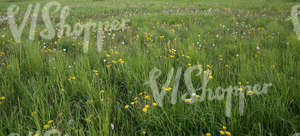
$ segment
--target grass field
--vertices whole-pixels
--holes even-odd
[[[122,135],[126,136],[141,135],[162,136],[166,135],[181,136],[210,136],[228,135],[239,136],[291,136],[300,131],[300,42],[297,38],[292,21],[289,18],[292,6],[300,4],[297,0],[176,0],[172,1],[164,0],[160,1],[156,0],[57,0],[63,6],[68,6],[71,12],[65,23],[72,25],[103,21],[112,22],[116,20],[129,19],[123,30],[110,29],[108,24],[103,41],[103,48],[100,53],[96,48],[97,33],[91,33],[87,54],[83,50],[83,34],[76,38],[56,36],[50,39],[43,39],[39,34],[45,27],[40,11],[38,15],[34,40],[29,40],[31,17],[25,26],[20,43],[16,41],[11,33],[10,24],[7,18],[7,10],[10,5],[17,5],[21,8],[16,16],[18,24],[22,21],[28,5],[40,3],[42,7],[50,1],[46,0],[0,0],[0,136],[6,136],[12,133],[17,133],[21,136],[30,135],[35,136],[42,135],[49,130],[54,129],[71,136],[81,136],[86,135],[93,136]],[[236,86],[234,90],[245,97],[243,115],[239,109],[240,97],[232,96],[231,116],[226,116],[226,99],[214,100],[207,100],[207,96],[202,94],[202,90],[197,90],[196,94],[189,94],[185,100],[180,97],[189,90],[183,73],[192,66],[199,66],[210,73],[208,87],[214,90],[218,87]],[[161,76],[156,80],[159,90],[166,93],[162,108],[153,96],[153,89],[149,84],[150,72],[155,68],[161,70]],[[247,87],[259,84],[261,88],[264,83],[272,83],[265,94],[257,95]],[[194,88],[199,88],[203,84],[195,69],[191,78]],[[171,104],[172,92],[177,89],[172,85],[179,82],[177,104]],[[56,25],[60,20],[60,12],[51,12],[51,22]],[[164,85],[172,68],[174,68],[174,73],[169,85]],[[176,70],[182,67],[182,73],[179,80],[175,80]],[[190,100],[206,98],[193,104]]]

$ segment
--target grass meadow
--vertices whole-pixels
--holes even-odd
[[[104,47],[100,53],[96,49],[97,33],[91,33],[87,54],[83,52],[83,34],[75,38],[65,36],[48,39],[44,39],[38,34],[46,28],[39,10],[34,40],[29,40],[31,17],[24,27],[20,43],[15,40],[10,29],[10,24],[7,18],[7,10],[10,5],[16,5],[21,7],[15,17],[20,25],[29,4],[41,3],[41,9],[50,0],[0,0],[0,136],[6,136],[12,133],[17,133],[21,136],[37,136],[42,135],[52,128],[70,136],[106,136],[110,135],[121,136],[147,135],[152,136],[218,136],[222,135],[245,136],[291,136],[300,131],[300,43],[294,30],[293,22],[289,19],[293,5],[300,4],[297,0],[121,0],[57,0],[61,5],[70,7],[70,13],[65,22],[71,25],[92,22],[111,22],[115,20],[129,19],[123,30],[111,30],[109,23],[102,42]],[[182,95],[188,92],[184,77],[184,71],[193,66],[198,66],[206,70],[210,70],[209,82],[207,88],[238,86],[237,91],[245,94],[244,109],[243,116],[239,110],[239,97],[232,96],[231,117],[226,116],[225,109],[226,99],[216,100],[207,100],[207,96],[201,95],[201,90],[197,90],[195,99],[206,98],[204,101],[192,103],[190,98],[182,99]],[[153,97],[153,88],[148,84],[150,73],[155,68],[161,70],[161,75],[156,80],[158,88],[166,92],[163,102],[164,106],[160,107]],[[177,104],[171,104],[171,94],[174,89],[175,73],[178,68],[182,68],[182,74],[179,82]],[[255,95],[252,90],[244,87],[272,82],[265,95]],[[194,88],[201,88],[201,79],[194,70],[191,77]],[[60,20],[60,13],[51,12],[51,22],[56,25]],[[174,74],[168,86],[163,87],[172,68],[174,68]],[[55,28],[56,33],[62,30]]]

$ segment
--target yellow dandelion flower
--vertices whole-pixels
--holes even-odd
[[[211,75],[210,74],[209,79],[212,79],[215,78]]]
[[[166,90],[165,91],[169,92],[170,91],[173,89],[169,87],[164,89]]]
[[[46,123],[51,124],[55,121],[51,120],[50,120]]]
[[[225,132],[221,130],[221,131],[218,132],[222,135],[226,134],[225,133]]]
[[[94,73],[98,73],[98,70],[93,70]]]
[[[112,63],[115,64],[118,62],[114,60],[113,61],[112,59]]]
[[[103,94],[105,92],[102,88],[102,90],[100,90],[100,94]]]
[[[90,118],[85,118],[84,120],[88,123],[92,122],[91,121]]]
[[[249,90],[248,93],[249,94],[253,94],[255,92],[253,90]]]
[[[129,104],[134,105],[135,102],[132,102]]]
[[[129,107],[129,105],[125,105],[125,109],[128,109]]]
[[[186,102],[191,102],[193,100],[190,98],[185,99]]]
[[[145,108],[149,108],[149,105],[145,105]]]
[[[228,131],[226,131],[225,134],[229,136],[232,134]]]
[[[152,106],[156,107],[157,105],[158,104],[154,102],[153,104],[152,102]]]
[[[70,76],[68,80],[75,80],[77,78],[75,76],[71,76],[71,78]]]
[[[5,100],[6,98],[7,97],[4,96],[0,97],[0,100]]]
[[[222,126],[222,127],[225,131],[227,128],[226,126]]]
[[[242,88],[238,88],[238,91],[242,91],[244,89]]]
[[[204,136],[212,136],[211,133],[206,133],[206,135]]]
[[[32,114],[31,115],[32,117],[36,115],[37,113],[38,112],[34,111],[30,113]]]
[[[141,109],[144,111],[142,112],[147,112],[148,109],[146,108]]]
[[[143,98],[148,99],[149,99],[149,96],[148,95]]]
[[[50,127],[50,125],[48,124],[46,124],[42,127],[45,129],[51,128]]]
[[[121,59],[118,59],[119,64],[120,63],[124,63],[123,59],[119,58]]]

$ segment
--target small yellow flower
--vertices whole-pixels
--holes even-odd
[[[91,121],[90,118],[85,118],[84,120],[88,123],[92,122]]]
[[[161,34],[160,39],[163,39],[165,37],[162,35]]]
[[[206,133],[206,135],[204,136],[212,136],[211,133]]]
[[[193,100],[190,98],[185,99],[186,102],[191,102]]]
[[[238,88],[238,91],[242,91],[244,89],[242,88]]]
[[[144,107],[143,110],[143,112],[147,112],[148,109]]]
[[[32,135],[35,136],[39,136],[39,134],[35,133],[37,134]]]
[[[229,136],[232,134],[228,131],[226,131],[225,134]]]
[[[225,133],[225,132],[221,130],[221,131],[218,132],[222,135],[226,134]]]
[[[249,90],[248,93],[249,94],[253,94],[255,92],[253,90]]]
[[[228,128],[226,126],[222,126],[223,130],[226,130]]]
[[[37,113],[38,112],[34,111],[30,113],[32,114],[31,115],[32,117],[36,115]]]
[[[166,90],[165,91],[169,92],[170,91],[173,89],[169,87],[164,89]]]
[[[75,76],[71,76],[71,78],[70,76],[68,80],[75,80],[77,78]]]
[[[149,105],[145,105],[145,108],[149,108]]]
[[[193,64],[188,63],[187,66],[191,66]]]
[[[42,127],[45,129],[51,128],[50,127],[50,125],[48,124],[46,124]]]
[[[123,62],[124,64],[123,58],[122,60],[121,58],[117,61],[122,64]]]
[[[98,73],[98,70],[93,70],[94,73]]]
[[[137,95],[141,95],[139,96],[143,95],[143,92],[141,92]]]
[[[142,134],[145,135],[146,133],[145,129],[144,131],[143,129]]]
[[[102,98],[101,97],[100,102],[103,102],[105,100]]]
[[[102,90],[100,90],[100,94],[103,94],[105,92],[102,88]]]
[[[0,100],[5,100],[6,98],[7,97],[4,96],[0,97]]]
[[[135,102],[132,102],[129,104],[134,105]]]
[[[125,109],[128,109],[129,107],[129,105],[125,105]]]
[[[148,94],[146,97],[145,95],[145,99],[149,99],[149,98]]]
[[[154,102],[153,104],[152,102],[152,106],[156,107],[157,105],[158,104]]]
[[[49,120],[48,123],[48,124],[52,124],[54,121],[53,120]]]
[[[212,79],[215,78],[211,75],[210,74],[209,79]]]
[[[115,64],[118,62],[114,60],[113,61],[112,59],[112,63]]]
[[[196,98],[200,98],[200,95],[196,95]]]
[[[170,55],[170,58],[174,58],[176,56]]]

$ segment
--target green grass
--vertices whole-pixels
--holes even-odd
[[[30,132],[39,131],[43,133],[47,131],[44,127],[50,119],[54,121],[50,125],[65,134],[74,135],[143,135],[143,130],[148,135],[204,135],[211,132],[213,136],[219,135],[223,125],[235,136],[255,136],[292,135],[300,130],[300,89],[299,85],[300,71],[300,43],[293,29],[292,22],[286,20],[290,14],[291,7],[299,3],[292,0],[287,1],[281,0],[272,1],[266,0],[200,0],[184,1],[180,0],[168,1],[115,0],[111,1],[83,0],[59,0],[60,4],[71,7],[71,14],[68,18],[67,23],[74,24],[78,22],[85,23],[89,21],[111,21],[115,19],[130,19],[124,31],[107,32],[104,41],[104,50],[99,54],[95,49],[96,33],[91,34],[89,53],[83,53],[82,46],[82,37],[76,40],[65,37],[60,39],[44,40],[37,36],[33,41],[28,40],[30,24],[25,27],[21,43],[16,43],[11,34],[7,21],[0,22],[0,97],[4,96],[6,100],[1,100],[0,109],[0,136],[15,132],[26,135]],[[180,96],[187,91],[183,75],[180,80],[177,104],[171,105],[171,93],[167,93],[164,102],[164,108],[152,106],[154,100],[150,86],[145,84],[149,79],[149,72],[154,68],[160,69],[162,74],[157,81],[160,89],[165,82],[170,69],[182,67],[184,72],[191,65],[202,64],[204,69],[208,69],[206,65],[210,65],[214,79],[209,82],[208,88],[250,85],[268,83],[272,83],[272,87],[268,89],[268,93],[263,95],[246,95],[244,115],[240,116],[238,107],[239,101],[238,97],[233,97],[232,106],[232,117],[226,117],[224,107],[227,100],[198,102],[194,104],[185,103]],[[18,18],[22,18],[28,4],[39,2],[43,5],[49,1],[30,0],[12,1],[0,0],[0,16],[6,16],[7,7],[12,4],[21,6]],[[194,87],[201,87],[201,80],[195,74],[192,78]],[[38,32],[45,28],[40,15],[37,28]],[[56,24],[59,20],[59,14],[55,14],[52,18]],[[146,113],[141,110],[147,103],[150,107]],[[136,98],[137,103],[133,105],[129,104]],[[169,86],[173,87],[174,78]],[[169,52],[175,48],[175,53]],[[127,110],[124,105],[130,105]],[[204,11],[210,10],[209,15]],[[114,40],[110,37],[115,34]],[[120,63],[121,58],[125,63]]]

